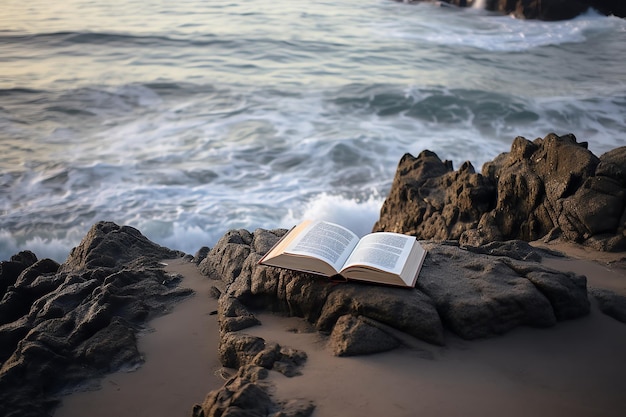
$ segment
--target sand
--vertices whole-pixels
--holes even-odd
[[[336,358],[326,348],[324,338],[310,328],[302,319],[279,317],[268,313],[259,315],[262,325],[244,331],[307,352],[308,358],[300,376],[289,378],[274,372],[270,373],[275,397],[279,399],[304,398],[316,403],[315,417],[412,416],[482,416],[624,416],[626,408],[626,325],[602,314],[592,300],[592,313],[584,318],[562,322],[549,329],[520,328],[499,337],[467,342],[447,333],[445,347],[433,346],[404,335],[405,347],[387,353],[351,358]],[[199,295],[175,307],[172,313],[151,322],[156,331],[140,338],[140,349],[146,356],[146,364],[134,373],[113,375],[104,381],[102,390],[70,395],[54,417],[94,415],[140,416],[186,416],[195,402],[201,402],[207,392],[223,383],[214,373],[220,366],[216,359],[217,333],[216,316],[207,316],[208,311],[215,308],[215,301]],[[548,266],[587,275],[590,287],[609,288],[626,296],[626,270],[609,262],[620,259],[625,254],[599,254],[573,246],[561,245],[554,248],[574,255],[570,260],[552,258],[544,260]],[[204,294],[212,282],[200,279],[193,264],[168,266],[185,276],[184,285],[194,288],[191,284],[204,286],[197,294]],[[189,304],[202,304],[203,313],[195,312]]]

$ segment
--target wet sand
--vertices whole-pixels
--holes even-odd
[[[436,347],[404,335],[405,347],[386,353],[354,358],[337,358],[326,348],[324,337],[311,330],[302,319],[279,317],[268,313],[259,315],[262,325],[244,331],[306,352],[309,356],[301,375],[290,379],[272,371],[270,378],[274,385],[273,393],[279,399],[306,398],[316,403],[315,417],[343,417],[384,416],[388,417],[487,416],[582,416],[623,417],[626,404],[626,325],[602,314],[592,300],[592,313],[584,318],[562,322],[549,329],[520,328],[499,337],[473,341],[466,341],[447,333],[445,347]],[[216,307],[216,301],[203,296],[212,283],[200,277],[193,264],[183,264],[167,267],[186,276],[183,285],[196,289],[198,295],[175,307],[171,314],[154,320],[151,324],[157,331],[140,338],[140,349],[146,356],[145,366],[130,374],[116,374],[103,380],[103,390],[70,395],[54,417],[94,415],[139,416],[189,416],[192,404],[201,402],[209,390],[219,387],[224,382],[213,374],[221,367],[217,361],[217,318],[207,314]],[[570,270],[587,275],[590,287],[609,288],[626,296],[626,270],[611,263],[626,254],[598,255],[566,246],[550,246],[555,249],[575,254],[573,259],[546,258],[544,264],[556,269]],[[192,309],[192,304],[202,304],[202,312]]]

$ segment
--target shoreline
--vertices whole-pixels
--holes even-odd
[[[107,375],[99,381],[100,389],[74,392],[62,398],[62,402],[53,415],[57,417],[81,417],[88,415],[93,417],[128,416],[167,416],[190,415],[193,404],[201,402],[209,391],[219,388],[225,381],[215,373],[222,367],[216,355],[219,338],[217,315],[210,314],[217,309],[217,301],[208,295],[209,288],[219,283],[202,276],[195,265],[184,258],[164,260],[166,272],[183,275],[181,286],[194,290],[194,294],[174,305],[169,312],[150,321],[147,325],[150,330],[138,336],[138,347],[145,361],[138,369],[128,372],[122,371]]]

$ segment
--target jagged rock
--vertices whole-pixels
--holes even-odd
[[[607,15],[613,15],[621,17],[626,17],[626,6],[621,0],[486,0],[485,5],[486,10],[496,11],[505,14],[513,14],[516,18],[533,19],[538,19],[550,21],[571,19],[585,12],[591,7]],[[470,7],[474,5],[477,0],[442,0],[460,7]]]
[[[100,267],[109,268],[115,267],[128,262],[143,258],[156,259],[177,258],[183,256],[181,252],[171,250],[151,242],[136,229],[129,226],[120,226],[111,222],[99,222],[92,227],[77,247],[73,248],[67,260],[61,265],[60,272],[68,272],[86,269],[95,269]]]
[[[251,368],[241,368],[236,376],[230,379],[221,389],[213,391],[207,395],[203,404],[194,406],[192,414],[195,417],[264,417],[268,416],[275,406],[271,398],[266,389],[260,384],[256,382],[252,382],[249,374]]]
[[[618,294],[611,290],[598,288],[591,288],[590,292],[597,301],[600,309],[603,313],[623,323],[626,323],[626,297]]]
[[[207,256],[199,265],[201,274],[223,280],[230,284],[235,277],[239,274],[241,266],[249,253],[249,246],[252,240],[252,236],[248,231],[242,230],[228,231],[210,252],[211,256]],[[233,266],[218,262],[222,257],[234,260]]]
[[[380,218],[373,230],[397,231],[417,236],[421,239],[459,239],[462,233],[477,228],[483,214],[494,208],[496,192],[494,184],[490,183],[481,175],[474,172],[474,168],[468,163],[464,164],[458,172],[453,172],[451,161],[442,161],[434,152],[424,151],[416,158],[406,153],[401,159],[390,192],[381,209]]]
[[[339,318],[336,323],[330,336],[329,343],[331,349],[336,356],[350,356],[368,354],[382,352],[394,349],[400,345],[399,341],[373,324],[373,320],[366,320],[360,317],[348,314]]]
[[[199,249],[194,256],[192,261],[197,265],[199,265],[206,257],[210,250],[210,248],[206,246],[204,246]]]
[[[259,265],[258,260],[287,232],[283,229],[271,231],[258,229],[253,233],[243,230],[229,231],[208,254],[203,261],[205,272],[215,278],[221,276],[226,285],[219,299],[219,318],[221,323],[237,318],[253,317],[250,309],[263,309],[304,317],[320,332],[329,333],[329,346],[335,355],[343,356],[376,353],[395,348],[408,340],[402,333],[436,344],[444,344],[444,327],[464,338],[471,339],[500,334],[519,326],[545,327],[554,325],[557,321],[582,316],[589,312],[585,277],[555,271],[537,264],[545,253],[552,255],[556,253],[534,248],[522,241],[497,242],[485,246],[461,248],[456,242],[422,242],[428,252],[415,289],[407,289],[355,283],[334,284],[318,276]],[[307,356],[302,352],[285,348],[257,337],[232,331],[222,324],[218,356],[223,366],[238,369],[238,375],[219,390],[210,393],[204,403],[194,407],[193,416],[234,415],[247,415],[249,409],[232,404],[236,393],[245,389],[256,395],[263,387],[241,377],[248,368],[273,370],[295,377]],[[302,399],[294,409],[287,409],[285,404],[271,405],[278,408],[272,416],[309,415],[315,407],[308,401]],[[264,396],[259,393],[260,409],[266,411],[267,404]],[[432,159],[443,174],[449,172],[445,166]],[[249,407],[256,401],[243,401]]]
[[[457,172],[431,152],[424,151],[416,158],[408,154],[401,159],[390,192],[381,209],[381,215],[373,231],[389,231],[415,235],[420,239],[455,240],[466,246],[480,246],[494,241],[518,239],[530,241],[550,236],[559,236],[566,240],[587,245],[599,250],[618,251],[626,248],[626,190],[623,166],[626,166],[626,148],[618,148],[598,158],[589,151],[586,143],[579,143],[573,135],[559,136],[551,133],[544,138],[532,141],[519,137],[514,140],[510,152],[502,154],[484,165],[481,174],[476,174],[465,163]]]
[[[15,284],[20,274],[27,268],[35,264],[38,260],[35,254],[30,251],[23,251],[13,255],[9,261],[0,261],[0,299],[4,296],[8,288]],[[0,319],[1,321],[2,314],[0,314]]]
[[[283,347],[275,343],[266,343],[264,339],[254,336],[240,333],[230,332],[221,335],[218,350],[218,357],[223,366],[236,369],[241,368],[247,365],[255,365],[267,369],[278,371],[289,377],[299,374],[299,369],[304,363],[307,357],[306,353],[291,348]]]
[[[407,289],[355,284],[335,285],[326,279],[302,273],[258,265],[258,261],[264,252],[255,252],[255,247],[266,252],[286,231],[266,231],[259,229],[253,235],[245,231],[232,231],[213,248],[204,262],[213,264],[216,270],[229,268],[224,280],[228,285],[220,299],[220,304],[226,306],[230,297],[237,299],[242,303],[253,308],[263,308],[302,317],[315,324],[318,330],[330,333],[337,320],[343,315],[349,313],[358,314],[386,324],[413,336],[437,344],[443,344],[443,329],[433,303],[421,292]],[[251,314],[246,310],[232,315],[232,309],[224,309],[219,320],[234,316],[246,317]],[[233,236],[241,232],[246,239],[238,239]],[[265,241],[262,245],[255,246],[254,242]],[[246,258],[241,258],[243,253],[249,254]],[[231,275],[234,270],[238,271],[238,275]],[[236,244],[245,248],[235,248]]]
[[[161,259],[180,256],[180,252],[172,251],[151,242],[135,229],[108,222],[96,223],[62,265],[48,259],[37,260],[33,253],[23,252],[13,257],[11,264],[20,263],[23,267],[0,301],[0,416],[36,416],[49,415],[59,398],[60,393],[74,385],[118,369],[137,366],[142,360],[137,350],[135,332],[150,318],[165,311],[172,303],[190,294],[191,290],[177,288],[179,280],[166,274],[158,264]]]
[[[267,374],[262,372],[263,368],[251,365],[241,367],[236,375],[227,381],[223,387],[208,394],[203,403],[193,406],[192,417],[224,417],[228,416],[247,417],[308,417],[313,413],[315,406],[309,401],[299,399],[282,403],[275,403],[268,392],[268,384],[264,382]]]
[[[219,324],[221,333],[233,332],[260,324],[260,322],[237,298],[229,296],[219,297],[218,304]]]
[[[308,417],[313,413],[315,406],[311,401],[303,399],[295,399],[283,402],[274,402],[270,393],[269,384],[265,381],[268,375],[266,369],[256,365],[245,365],[240,367],[236,375],[229,379],[222,388],[209,393],[202,404],[195,405],[192,410],[192,417],[240,416],[245,417]]]
[[[581,316],[589,312],[585,277],[553,271],[537,263],[545,252],[520,241],[500,242],[482,247],[468,247],[464,249],[453,243],[423,242],[429,252],[420,275],[416,290],[354,283],[336,285],[321,277],[259,265],[258,261],[263,254],[255,251],[253,243],[257,238],[264,241],[261,250],[266,250],[286,231],[267,231],[259,229],[252,234],[248,232],[232,232],[207,255],[207,262],[212,262],[218,270],[225,268],[220,263],[228,264],[229,271],[239,270],[239,275],[229,275],[223,279],[228,283],[220,299],[222,320],[228,316],[249,317],[248,307],[263,308],[305,318],[321,332],[332,334],[341,317],[347,315],[358,316],[367,323],[378,323],[433,344],[444,344],[444,325],[460,336],[469,339],[503,333],[521,325],[542,327],[554,325],[557,321]],[[354,346],[364,343],[360,337],[367,332],[345,332],[346,323],[342,321],[334,337],[354,338],[341,343]],[[227,245],[234,258],[227,257],[221,245]],[[237,241],[247,248],[235,248],[233,241]],[[234,238],[235,233],[243,233],[246,239]],[[241,253],[249,253],[244,260]]]
[[[246,364],[249,364],[255,356],[265,348],[265,341],[259,337],[231,332],[224,334],[220,337],[220,342],[218,350],[218,357],[223,366],[237,369]]]

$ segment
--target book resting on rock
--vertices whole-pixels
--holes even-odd
[[[361,238],[345,227],[325,221],[313,221],[307,220],[296,226],[284,235],[282,239],[260,259],[259,264],[278,267],[332,277],[338,275],[347,280],[356,280],[405,287],[414,287],[427,252],[419,243],[415,237],[396,233],[384,232],[371,233]]]

